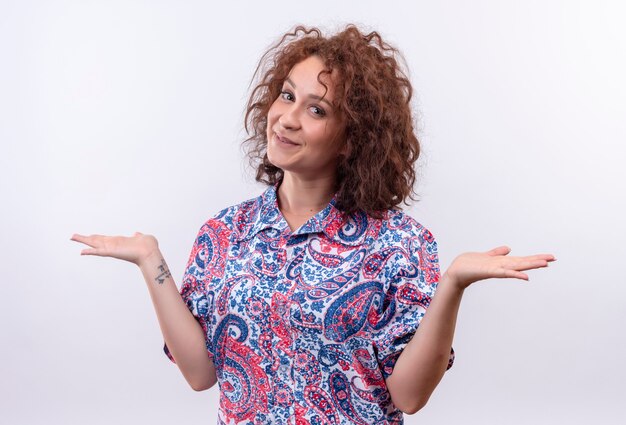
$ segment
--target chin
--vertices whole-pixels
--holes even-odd
[[[270,164],[284,171],[285,170],[284,165],[285,164],[281,164],[281,161],[277,161],[274,155],[270,154],[270,150],[268,150],[267,153],[267,157]]]
[[[280,169],[284,170],[289,167],[289,162],[284,160],[287,159],[283,157],[286,155],[279,150],[281,149],[276,149],[275,147],[268,145],[267,150],[267,157],[269,162],[276,167],[280,168]],[[274,144],[274,141],[270,142]]]

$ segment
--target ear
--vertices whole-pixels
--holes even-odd
[[[338,152],[338,155],[341,156],[348,156],[349,146],[348,142],[344,137],[341,142],[341,146]]]
[[[345,157],[347,154],[347,146],[344,141],[337,151],[336,154],[338,158]]]

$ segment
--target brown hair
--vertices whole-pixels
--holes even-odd
[[[336,194],[336,208],[348,213],[360,210],[379,218],[385,210],[395,208],[409,197],[414,200],[414,186],[416,174],[413,166],[420,154],[420,146],[414,130],[411,107],[412,87],[402,67],[404,61],[399,51],[386,43],[377,32],[363,33],[354,25],[348,25],[344,30],[330,37],[324,37],[319,29],[300,26],[282,36],[279,42],[263,55],[255,72],[256,84],[250,95],[245,116],[245,128],[249,136],[244,142],[251,165],[256,169],[256,181],[274,185],[283,178],[283,171],[269,162],[267,154],[267,115],[272,104],[279,95],[283,84],[293,66],[312,55],[318,56],[325,62],[326,72],[338,71],[334,102],[345,123],[346,144],[338,162]]]

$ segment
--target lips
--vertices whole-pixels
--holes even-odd
[[[289,145],[295,146],[299,145],[299,144],[292,141],[292,140],[285,137],[282,137],[280,134],[276,133],[275,134],[278,141],[284,144]]]

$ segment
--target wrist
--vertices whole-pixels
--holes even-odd
[[[171,274],[167,265],[159,249],[157,248],[146,256],[142,258],[138,265],[149,287],[150,288],[163,285],[168,280],[173,282]]]
[[[136,264],[141,268],[145,267],[146,265],[162,259],[162,255],[159,249],[159,245],[157,240],[154,236],[137,233],[134,237],[139,238],[138,241],[140,247],[139,251],[140,253],[136,259]]]
[[[442,276],[439,281],[438,288],[438,292],[445,288],[445,290],[454,292],[462,295],[466,287],[456,278],[450,274],[446,271]]]
[[[163,259],[162,254],[157,246],[147,250],[145,254],[138,258],[137,263],[138,267],[143,270],[161,264]]]

